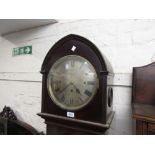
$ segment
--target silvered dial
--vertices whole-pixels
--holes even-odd
[[[89,103],[95,95],[98,88],[98,80],[96,72],[94,68],[89,61],[84,58],[80,56],[74,55],[69,55],[61,58],[56,61],[52,66],[49,72],[47,80],[47,85],[49,94],[54,103],[63,109],[70,110],[77,110],[83,107]]]

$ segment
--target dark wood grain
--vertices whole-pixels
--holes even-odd
[[[135,120],[136,118],[136,134],[155,134],[154,130],[155,116],[155,63],[152,63],[145,66],[139,67],[134,67],[133,70],[133,77],[132,96],[132,115]]]
[[[40,134],[37,130],[30,125],[24,122],[17,120],[10,120],[5,118],[1,118],[0,116],[0,128],[4,131],[0,134],[9,135],[36,135]]]
[[[144,121],[141,121],[137,120],[136,123],[136,134],[139,135],[147,135],[148,133],[148,128],[147,130],[148,126],[148,123]]]
[[[132,102],[135,103],[151,104],[155,105],[155,63],[151,63],[151,64],[145,66],[139,67],[134,67],[133,70],[133,85],[132,98],[133,96]]]
[[[136,118],[143,119],[144,120],[145,119],[147,121],[155,121],[155,105],[151,105],[150,103],[150,105],[148,104],[134,103],[133,108],[133,117]]]
[[[45,58],[45,59],[42,65],[41,72],[43,74],[42,87],[42,108],[40,116],[44,118],[48,128],[51,130],[47,129],[47,134],[53,134],[53,132],[59,134],[64,133],[63,131],[68,129],[66,133],[75,134],[80,132],[70,132],[72,131],[76,131],[72,128],[75,127],[77,122],[75,121],[71,123],[70,119],[68,118],[67,117],[67,110],[62,109],[57,106],[51,99],[48,93],[47,86],[47,76],[50,69],[55,62],[62,57],[69,55],[78,55],[86,59],[92,64],[96,71],[98,79],[99,79],[99,89],[98,89],[96,94],[92,100],[90,101],[88,105],[78,110],[72,112],[76,113],[75,114],[75,118],[71,118],[74,120],[84,121],[86,126],[87,122],[91,122],[87,127],[87,129],[83,126],[83,124],[79,122],[79,128],[82,130],[88,130],[91,129],[91,123],[102,124],[106,126],[108,121],[108,120],[113,118],[111,117],[113,105],[112,103],[112,99],[111,100],[109,99],[111,103],[109,107],[108,104],[108,98],[107,100],[108,92],[108,88],[110,88],[112,84],[113,78],[113,74],[111,66],[105,57],[103,57],[97,47],[91,42],[85,38],[81,37],[82,36],[74,35],[73,34],[65,37],[58,41],[50,50]],[[71,51],[71,47],[74,45],[77,47],[75,52]],[[60,125],[66,126],[60,131],[60,127],[58,127]],[[67,118],[67,121],[66,121],[62,118]],[[46,117],[49,113],[50,117]],[[55,120],[53,116],[57,116]],[[69,127],[71,129],[72,129],[69,133]],[[97,128],[93,128],[94,132]],[[55,127],[57,123],[57,128],[57,130]],[[65,121],[65,125],[63,122]]]

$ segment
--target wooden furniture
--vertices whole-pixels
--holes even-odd
[[[10,120],[5,118],[1,118],[0,116],[0,135],[38,135],[39,133],[38,131],[28,124],[24,122],[17,120]]]
[[[151,134],[155,134],[155,63],[151,63],[151,64],[145,66],[139,67],[134,67],[133,70],[133,79],[132,98],[132,115],[133,117],[136,121],[136,134],[143,135]]]
[[[103,57],[95,45],[87,39],[80,36],[71,34],[63,38],[56,43],[50,50],[44,60],[41,71],[43,75],[42,86],[42,107],[41,111],[38,115],[45,119],[45,123],[47,124],[47,134],[103,134],[105,130],[109,128],[114,114],[113,109],[113,92],[112,88],[113,78],[113,71],[111,66],[107,59]],[[98,81],[97,86],[97,90],[95,94],[87,104],[78,109],[69,109],[69,105],[71,107],[79,103],[75,99],[75,95],[71,100],[67,100],[73,92],[79,93],[83,104],[85,104],[84,97],[86,98],[92,94],[86,85],[88,85],[89,73],[88,74],[89,69],[84,71],[80,70],[81,67],[88,64],[93,66],[97,76]],[[71,75],[68,71],[69,65],[65,64],[61,61],[62,68],[64,68],[59,74],[57,78],[61,77],[61,73],[65,73],[63,75],[64,80],[59,80],[59,82],[48,82],[48,78],[51,73],[51,78],[54,79],[54,75],[51,70],[53,68],[57,69],[59,65],[55,66],[57,62],[64,59],[69,56],[72,57],[71,62],[70,68],[75,69]],[[77,62],[75,58],[84,59],[89,62],[81,63]],[[67,86],[63,86],[65,81],[70,80],[74,80]],[[51,95],[52,90],[47,89],[55,86],[55,94]],[[62,92],[64,93],[62,97],[56,98],[56,90],[60,96]],[[89,81],[89,88],[92,88],[93,81]],[[88,75],[88,78],[86,78],[86,81],[83,81],[85,75]],[[76,78],[72,75],[79,73]],[[60,100],[59,105],[56,100]],[[63,106],[59,106],[63,104],[62,103],[67,105]],[[62,84],[62,88],[58,87]],[[83,90],[80,87],[82,84]],[[70,91],[68,88],[71,86]],[[66,72],[69,74],[66,76]],[[63,101],[65,97],[66,101]],[[75,102],[73,103],[73,98]],[[80,66],[76,68],[74,67]]]

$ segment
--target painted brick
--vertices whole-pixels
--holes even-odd
[[[19,118],[34,126],[37,130],[46,132],[44,120],[36,115],[41,109],[41,74],[39,73],[43,61],[50,48],[61,38],[69,34],[77,34],[87,38],[97,46],[103,55],[107,57],[113,66],[115,75],[114,78],[114,109],[116,112],[114,120],[110,129],[105,134],[131,134],[135,133],[134,127],[135,126],[131,117],[131,96],[132,74],[132,67],[145,65],[155,60],[155,20],[99,20],[60,20],[60,22],[53,25],[44,26],[10,34],[2,37],[0,37],[0,111],[6,105],[11,106],[15,111]],[[12,49],[15,47],[25,46],[27,45],[32,45],[33,49],[33,54],[29,56],[24,56],[12,57]]]

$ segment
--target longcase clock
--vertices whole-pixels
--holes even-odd
[[[71,34],[65,37],[60,40],[51,48],[46,57],[42,65],[41,72],[43,74],[42,85],[42,110],[38,115],[45,119],[45,123],[47,124],[47,134],[104,134],[104,131],[109,128],[111,122],[113,117],[114,113],[112,109],[113,105],[113,91],[112,87],[113,81],[113,71],[111,66],[109,62],[100,52],[94,44],[85,38],[80,36]]]

